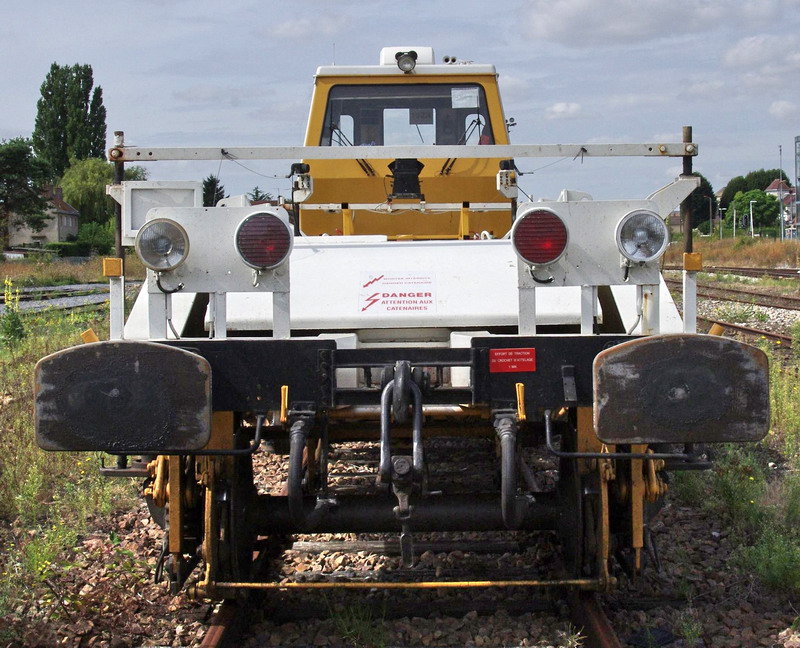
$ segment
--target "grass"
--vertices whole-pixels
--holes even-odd
[[[0,277],[8,277],[17,288],[23,288],[45,286],[55,286],[86,283],[105,282],[102,270],[102,258],[98,257],[84,263],[74,264],[66,260],[43,256],[16,261],[0,260]],[[144,278],[146,272],[136,254],[126,256],[125,263],[126,277],[135,280],[140,280]]]
[[[73,545],[94,516],[108,513],[116,506],[131,505],[129,485],[101,478],[97,469],[103,457],[97,453],[44,453],[36,446],[31,399],[33,368],[40,357],[80,342],[79,334],[90,326],[101,336],[107,327],[107,312],[92,313],[45,311],[38,313],[18,313],[24,335],[0,346],[0,541],[5,546],[0,553],[0,616],[35,595],[37,582],[44,583],[53,572],[69,568],[59,558],[63,551]]]
[[[769,317],[768,313],[751,304],[746,304],[735,302],[728,302],[716,308],[714,312],[714,319],[735,323],[745,324],[750,323],[764,323],[768,321]]]
[[[696,236],[693,240],[693,251],[701,253],[704,265],[713,265],[743,267],[761,267],[765,268],[800,267],[800,240],[782,241],[773,239],[744,237],[717,239],[702,239]],[[682,265],[683,242],[677,241],[669,246],[665,258],[665,265]]]
[[[382,648],[386,646],[388,640],[384,622],[385,612],[379,615],[375,614],[369,605],[348,604],[340,607],[329,607],[330,616],[333,621],[337,631],[341,638],[354,648]]]

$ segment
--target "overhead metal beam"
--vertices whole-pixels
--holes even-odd
[[[109,160],[115,162],[138,162],[168,160],[209,160],[232,159],[239,160],[362,159],[367,160],[409,158],[436,159],[461,158],[479,159],[496,158],[541,158],[570,157],[574,159],[588,157],[681,157],[697,155],[698,149],[696,143],[674,143],[563,144],[527,145],[441,146],[365,146],[339,147],[315,146],[223,147],[188,148],[184,147],[166,147],[152,148],[117,146],[109,150]]]

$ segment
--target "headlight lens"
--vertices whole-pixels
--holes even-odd
[[[147,222],[139,229],[135,242],[135,250],[146,267],[157,272],[161,272],[173,270],[181,265],[187,257],[189,252],[189,239],[184,227],[169,219],[159,218]]]
[[[512,242],[516,253],[524,261],[532,265],[546,265],[557,261],[565,252],[568,239],[568,233],[565,223],[556,213],[548,209],[538,208],[524,214],[515,222],[512,232]]]
[[[244,219],[237,229],[235,237],[235,243],[237,251],[245,263],[252,268],[260,270],[272,269],[284,262],[291,252],[293,245],[293,234],[286,223],[273,213],[262,212],[253,214]]]
[[[410,73],[415,68],[417,59],[417,54],[414,50],[406,52],[398,52],[396,55],[397,64],[399,69],[405,73]]]
[[[636,210],[626,215],[618,224],[616,233],[617,245],[619,250],[623,256],[633,262],[644,263],[657,259],[663,254],[668,244],[669,236],[667,225],[656,213],[648,210]]]

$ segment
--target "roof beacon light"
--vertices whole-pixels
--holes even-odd
[[[293,234],[286,222],[273,213],[265,212],[257,212],[246,217],[237,228],[235,236],[235,246],[244,263],[256,270],[266,270],[273,269],[280,265],[288,258],[293,246]]]
[[[412,50],[407,52],[396,52],[395,58],[399,69],[407,74],[412,72],[415,68],[418,56],[416,51]]]
[[[517,219],[512,230],[512,241],[515,252],[524,261],[533,266],[547,265],[556,262],[564,253],[567,247],[568,233],[566,226],[562,219],[552,210],[543,208],[535,208]]]
[[[156,272],[162,272],[174,270],[184,262],[189,252],[189,238],[184,228],[173,220],[162,218],[158,218],[146,222],[139,230],[135,242],[135,249],[143,264],[148,268]]]
[[[669,239],[669,234],[667,226],[663,219],[653,211],[641,209],[630,212],[617,224],[616,235],[617,245],[621,254],[631,262],[640,263],[647,263],[660,257],[666,249]]]

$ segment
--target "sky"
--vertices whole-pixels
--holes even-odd
[[[110,146],[113,130],[125,131],[126,144],[145,147],[301,145],[304,134],[315,69],[321,65],[377,64],[381,46],[433,46],[438,62],[445,55],[497,66],[506,116],[517,120],[511,134],[513,144],[644,142],[681,141],[682,126],[691,125],[701,153],[693,163],[718,191],[731,178],[761,168],[778,168],[782,149],[783,168],[795,183],[795,137],[800,135],[800,0],[511,0],[405,1],[308,0],[292,2],[238,0],[32,1],[4,0],[0,34],[0,139],[31,135],[41,86],[51,64],[89,63],[104,97]],[[681,159],[595,159],[517,160],[523,189],[534,198],[555,198],[563,187],[588,192],[598,199],[644,198],[681,172]],[[273,194],[288,194],[287,163],[247,162],[247,169],[229,162],[148,163],[152,180],[198,180],[217,173],[228,194],[244,193],[256,186]]]

